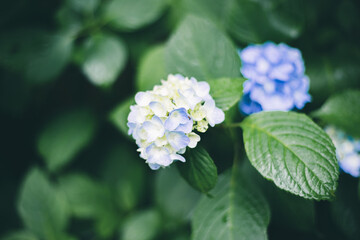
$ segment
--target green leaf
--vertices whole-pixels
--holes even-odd
[[[206,193],[212,189],[216,185],[217,177],[217,169],[212,159],[204,148],[198,146],[193,149],[188,149],[185,155],[186,161],[185,163],[181,163],[177,164],[177,166],[183,178],[195,189],[201,192]]]
[[[65,196],[55,188],[41,171],[35,168],[30,171],[27,175],[20,191],[19,201],[17,205],[18,211],[26,227],[32,232],[42,239],[55,240],[61,239],[62,232],[66,226],[69,218],[68,209],[66,203]]]
[[[175,74],[179,73],[189,77],[194,77],[200,81],[225,77],[233,78],[240,77],[240,59],[233,45],[226,35],[213,24],[207,20],[192,16],[186,17],[177,30],[170,39],[165,50],[165,56],[167,72]]]
[[[241,168],[241,176],[256,186],[257,189],[261,189],[270,206],[271,214],[271,225],[276,229],[287,229],[290,234],[294,231],[311,233],[315,227],[315,206],[314,201],[302,198],[298,196],[289,193],[278,188],[271,182],[263,178],[259,173],[251,164],[247,159],[243,160]],[[279,234],[283,236],[282,230]]]
[[[130,112],[130,106],[134,104],[135,104],[135,102],[134,97],[130,97],[115,107],[110,114],[110,120],[124,136],[129,137],[128,132],[127,119]]]
[[[119,223],[119,213],[116,212],[116,208],[112,201],[112,196],[110,188],[108,186],[93,180],[87,176],[82,174],[70,174],[60,178],[59,182],[60,184],[60,190],[63,191],[68,201],[69,209],[72,215],[81,219],[94,219],[96,222],[96,229],[101,236],[106,237],[111,236],[116,229]]]
[[[305,55],[306,68],[306,72],[310,79],[310,93],[312,96],[314,103],[320,102],[321,103],[327,99],[330,95],[338,93],[348,89],[360,89],[360,68],[358,67],[360,63],[360,54],[357,45],[351,45],[346,42],[345,46],[339,46],[336,50],[325,55],[317,56],[312,52],[309,56]],[[329,37],[324,38],[329,40]]]
[[[39,136],[37,143],[38,150],[44,159],[50,171],[56,171],[72,160],[78,152],[82,150],[90,141],[95,134],[96,126],[96,121],[94,116],[89,112],[85,110],[77,110],[65,113],[59,116],[52,121],[48,123]]]
[[[154,85],[160,84],[160,80],[166,78],[165,61],[164,46],[160,45],[161,46],[156,46],[147,51],[145,55],[142,58],[139,65],[139,70],[138,70],[136,82],[137,90],[141,91],[150,90],[154,87]]]
[[[120,38],[107,34],[103,34],[99,35],[92,36],[84,43],[82,60],[81,64],[82,70],[84,73],[93,84],[100,86],[106,86],[110,85],[115,82],[120,73],[123,69],[126,63],[127,53],[126,46]]]
[[[311,232],[315,227],[315,206],[313,201],[298,197],[287,192],[283,191],[279,189],[274,186],[269,186],[266,190],[268,191],[266,196],[271,206],[272,212],[272,224],[280,228],[281,229],[285,227],[288,229],[301,231],[302,232]]]
[[[99,0],[67,0],[67,5],[68,5],[74,10],[77,12],[85,14],[90,14],[94,12],[99,4],[100,3]]]
[[[314,116],[319,118],[323,121],[328,124],[332,124],[342,129],[346,132],[350,134],[355,137],[360,137],[360,90],[349,90],[330,97],[320,109],[314,112]]]
[[[199,199],[201,195],[199,192],[194,190],[179,174],[177,170],[173,166],[168,168],[159,170],[156,175],[155,188],[155,200],[159,208],[165,216],[172,220],[171,223],[175,222],[180,224],[184,223],[190,219],[193,213],[194,208]]]
[[[39,240],[33,233],[26,231],[18,231],[5,235],[7,236],[2,237],[1,240]]]
[[[251,163],[265,178],[274,181],[275,185],[282,189],[305,198],[319,200],[332,199],[336,189],[338,176],[339,174],[334,145],[326,133],[309,118],[306,115],[292,112],[261,112],[247,117],[242,124],[244,135],[245,149]]]
[[[270,213],[268,205],[264,198],[257,192],[255,188],[248,184],[234,168],[232,176],[230,172],[220,175],[219,180],[215,188],[210,193],[212,197],[203,196],[197,206],[193,217],[192,226],[193,231],[192,240],[198,240],[218,239],[225,240],[252,240],[267,239],[267,235],[266,231],[270,218]]]
[[[54,79],[63,71],[69,60],[72,52],[73,42],[72,32],[65,32],[51,33],[38,29],[20,29],[2,35],[4,36],[0,41],[0,63],[10,69],[23,75],[27,79],[33,83],[42,83]]]
[[[145,169],[147,166],[141,158],[137,155],[136,148],[123,143],[114,145],[104,159],[102,174],[104,179],[110,187],[116,203],[120,209],[127,212],[133,210],[143,198],[145,189],[145,184],[146,180]]]
[[[121,30],[135,30],[151,23],[158,19],[163,11],[166,5],[168,0],[139,0],[135,1],[131,0],[111,0],[104,8],[103,13],[105,20],[109,22],[111,26]]]
[[[186,12],[211,19],[220,26],[229,32],[239,41],[250,43],[261,43],[268,40],[277,41],[284,41],[289,39],[296,38],[300,35],[303,29],[305,21],[305,3],[300,0],[287,1],[279,0],[261,0],[257,1],[245,0],[225,0],[221,1],[213,0],[199,0],[195,1],[189,0],[183,0],[183,6]]]
[[[150,209],[145,211],[136,213],[136,214],[131,216],[125,221],[123,225],[123,229],[122,240],[151,240],[155,238],[158,233],[160,229],[161,221],[161,217],[159,213],[154,209]]]
[[[209,83],[210,87],[210,94],[214,99],[216,103],[216,106],[225,111],[229,110],[230,108],[239,102],[243,94],[243,84],[245,80],[246,79],[240,78],[219,78],[221,79],[210,80],[206,81]]]
[[[59,185],[60,189],[64,192],[68,200],[69,204],[69,208],[73,216],[80,218],[90,218],[95,216],[99,211],[99,207],[104,204],[103,197],[105,190],[102,185],[94,181],[85,175],[81,174],[69,174],[71,175],[64,176],[59,179]]]
[[[336,199],[330,203],[330,212],[333,222],[336,226],[344,235],[343,239],[355,240],[360,239],[360,230],[358,226],[360,225],[360,201],[357,197],[357,192],[356,194],[358,180],[351,177],[346,176],[342,176],[339,180],[339,186],[336,192]]]

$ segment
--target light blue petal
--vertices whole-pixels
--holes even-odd
[[[183,148],[184,148],[190,143],[190,139],[186,136],[184,132],[176,131],[172,131],[170,132],[166,132],[166,137],[170,145],[177,151]]]
[[[150,169],[154,170],[158,170],[161,166],[158,164],[149,163],[148,166],[149,164]]]
[[[172,131],[176,129],[180,124],[186,124],[189,120],[190,118],[185,108],[178,108],[180,109],[176,109],[171,112],[170,113],[164,124],[166,130]]]

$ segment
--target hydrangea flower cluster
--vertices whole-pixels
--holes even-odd
[[[360,177],[360,139],[355,139],[344,132],[338,129],[333,126],[326,126],[325,130],[332,140],[336,148],[339,165],[342,170],[347,173],[355,177]]]
[[[251,45],[238,52],[242,62],[241,72],[244,77],[248,79],[244,84],[244,95],[242,100],[239,104],[240,110],[247,115],[261,111],[272,111],[277,110],[284,111],[288,111],[294,108],[302,109],[306,103],[310,101],[311,97],[308,92],[309,88],[309,79],[305,74],[305,68],[301,53],[299,50],[282,43],[277,45],[271,42],[267,42],[261,45]]]
[[[177,160],[185,162],[185,158],[179,154],[185,153],[186,147],[194,148],[200,140],[200,136],[193,131],[195,130],[202,133],[207,131],[209,125],[212,127],[224,121],[225,116],[223,111],[215,106],[215,102],[209,93],[210,87],[207,82],[199,82],[194,78],[186,78],[179,74],[177,75],[169,75],[166,81],[162,80],[160,85],[155,86],[152,91],[138,92],[135,97],[136,105],[131,106],[127,124],[129,128],[128,134],[132,136],[136,141],[141,158],[145,159],[151,169],[156,170],[162,167],[169,166],[173,161]]]

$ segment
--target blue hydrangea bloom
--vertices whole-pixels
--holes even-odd
[[[333,126],[326,126],[325,130],[332,140],[336,148],[336,151],[339,164],[341,170],[355,177],[360,177],[360,139],[356,139],[342,131],[338,129]]]
[[[295,108],[302,109],[306,103],[310,101],[311,97],[308,92],[309,88],[309,79],[305,74],[305,69],[303,60],[300,51],[283,43],[277,45],[271,42],[267,42],[261,45],[251,45],[238,52],[242,62],[241,72],[244,77],[248,79],[244,84],[244,94],[243,99],[239,102],[239,107],[242,112],[247,115],[261,111],[273,111],[277,110],[284,111],[288,111]]]

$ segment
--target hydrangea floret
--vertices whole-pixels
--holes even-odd
[[[145,159],[151,169],[156,170],[162,167],[168,166],[175,160],[185,162],[185,158],[181,154],[185,153],[186,147],[195,148],[201,137],[195,131],[202,133],[206,132],[209,126],[213,127],[218,124],[224,121],[225,116],[223,111],[216,107],[214,99],[209,95],[210,87],[207,82],[198,81],[194,78],[188,78],[178,74],[176,75],[169,75],[166,81],[162,80],[161,85],[157,85],[150,91],[142,92],[138,92],[135,97],[136,105],[132,105],[128,117],[128,124],[129,129],[128,134],[132,136],[136,141],[141,158]]]
[[[240,111],[247,115],[261,111],[272,111],[277,110],[284,111],[288,111],[295,108],[302,109],[306,103],[310,101],[311,97],[308,92],[309,88],[309,79],[305,74],[305,68],[301,53],[298,49],[290,47],[283,43],[277,45],[271,42],[267,42],[261,45],[251,45],[238,52],[242,62],[241,72],[244,77],[248,79],[244,84],[244,94],[242,100],[239,104]]]
[[[353,137],[347,134],[341,130],[333,126],[326,126],[325,130],[332,140],[335,146],[340,169],[354,177],[360,177],[360,139],[353,138]]]

